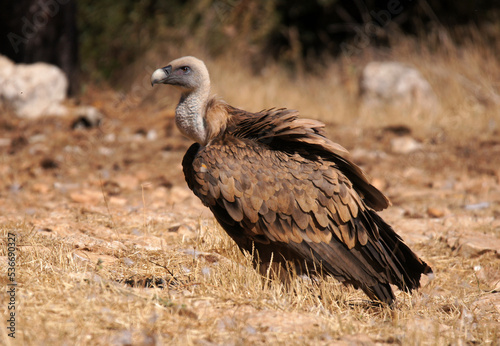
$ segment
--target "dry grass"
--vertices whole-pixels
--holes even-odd
[[[79,251],[71,241],[41,234],[24,223],[4,225],[1,236],[5,240],[7,231],[18,234],[18,257],[17,264],[19,282],[17,306],[18,326],[17,340],[24,344],[87,344],[96,345],[119,344],[196,344],[200,343],[233,344],[275,343],[280,344],[327,344],[337,340],[370,340],[384,343],[423,344],[495,343],[498,339],[498,312],[487,304],[481,305],[481,300],[489,294],[479,289],[470,271],[474,261],[437,254],[450,252],[435,246],[417,249],[432,262],[438,278],[412,297],[399,292],[399,303],[394,310],[370,306],[360,293],[340,286],[332,280],[311,281],[297,278],[288,292],[277,282],[265,283],[250,266],[250,260],[236,250],[232,242],[213,223],[200,227],[200,236],[190,241],[179,241],[160,250],[150,250],[129,245],[113,251],[110,243],[103,242],[99,251],[92,247]],[[144,288],[143,278],[163,278],[162,287]],[[137,288],[130,284],[132,278],[137,280]],[[2,298],[1,305],[6,307],[6,300]],[[195,251],[200,253],[196,256],[190,255]]]
[[[100,130],[68,132],[69,119],[50,119],[43,123],[2,119],[1,135],[6,138],[25,137],[27,144],[1,148],[0,170],[5,177],[1,182],[0,259],[5,261],[7,232],[17,233],[17,318],[16,341],[7,337],[4,329],[0,335],[1,344],[87,345],[160,344],[355,344],[359,343],[422,344],[498,344],[500,326],[498,293],[490,292],[496,282],[477,277],[474,267],[481,266],[494,277],[500,273],[499,251],[470,256],[451,246],[449,238],[468,234],[499,239],[499,206],[498,129],[500,106],[495,100],[500,78],[500,64],[485,44],[459,48],[449,46],[430,52],[411,40],[401,40],[393,51],[384,54],[369,51],[358,61],[336,61],[318,77],[292,76],[272,65],[257,75],[231,58],[207,59],[216,92],[232,104],[252,111],[279,105],[298,109],[306,116],[322,119],[341,144],[382,154],[356,156],[396,203],[384,216],[432,266],[437,277],[411,296],[398,291],[398,304],[393,310],[369,305],[362,293],[342,286],[330,278],[314,281],[297,277],[288,291],[279,283],[260,278],[250,265],[250,258],[241,253],[186,188],[181,175],[180,160],[188,144],[171,129],[171,111],[178,96],[165,88],[145,89],[144,69],[138,68],[131,91],[123,97],[113,91],[90,88],[84,98],[107,113],[107,125]],[[394,59],[417,66],[430,81],[443,106],[439,114],[407,117],[392,113],[369,117],[358,113],[356,94],[360,67],[372,58]],[[381,135],[381,128],[388,124],[407,124],[427,150],[408,156],[390,154],[389,139]],[[152,68],[193,50],[185,49],[163,59],[152,52],[144,64]],[[484,210],[466,211],[463,204],[489,201],[491,206]],[[154,128],[160,136],[154,141],[148,141],[136,133]],[[431,218],[425,213],[429,205],[445,211],[445,217]],[[55,160],[57,168],[39,168],[43,157]],[[0,294],[0,308],[7,317],[7,294]],[[412,237],[421,228],[425,239]],[[79,147],[86,149],[81,155],[71,154]]]

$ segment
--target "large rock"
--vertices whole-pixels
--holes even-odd
[[[397,62],[369,62],[363,70],[360,82],[360,90],[363,112],[378,112],[388,107],[401,112],[413,114],[421,112],[430,112],[434,113],[439,107],[438,100],[429,83],[424,78],[417,69]]]
[[[60,68],[46,63],[22,64],[15,64],[7,58],[0,55],[0,103],[6,104],[14,110],[18,116],[25,118],[35,118],[45,115],[63,115],[67,114],[67,108],[60,103],[66,98],[68,83],[67,78]]]

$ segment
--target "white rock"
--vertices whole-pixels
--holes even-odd
[[[68,82],[67,78],[62,70],[56,66],[45,63],[23,64],[15,64],[7,58],[0,55],[0,102],[6,104],[14,110],[18,116],[25,118],[35,118],[45,115],[63,115],[67,114],[67,108],[60,103],[65,99],[68,86]]]
[[[406,112],[434,112],[440,107],[437,98],[430,85],[424,78],[417,69],[397,62],[369,62],[364,69],[360,81],[360,87],[362,106],[362,111],[378,110],[382,107],[391,107]]]
[[[396,137],[391,140],[391,148],[392,152],[400,154],[408,154],[415,151],[419,150],[422,148],[422,144],[416,141],[416,140],[409,136],[404,136],[400,137]]]

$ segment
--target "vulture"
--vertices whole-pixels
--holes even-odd
[[[180,90],[181,96],[175,112],[175,122],[182,134],[195,142],[185,154],[182,164],[186,182],[195,195],[211,210],[218,222],[241,250],[254,254],[254,265],[263,273],[271,269],[293,270],[298,274],[330,275],[343,283],[362,290],[373,301],[391,304],[395,298],[391,284],[406,292],[419,288],[422,274],[431,275],[433,270],[405,244],[402,239],[376,212],[390,206],[390,200],[370,183],[363,171],[351,161],[347,150],[327,138],[323,129],[325,125],[319,121],[300,118],[297,111],[283,108],[274,108],[254,113],[236,108],[211,95],[209,74],[204,62],[194,57],[186,56],[172,61],[165,67],[154,70],[150,83],[171,85]]]

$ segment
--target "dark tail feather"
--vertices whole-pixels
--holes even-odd
[[[374,211],[370,211],[370,215],[372,219],[376,224],[379,229],[381,239],[381,243],[387,252],[392,269],[389,274],[390,279],[390,283],[394,284],[400,289],[406,291],[411,291],[420,287],[420,279],[422,274],[432,274],[432,269],[413,252],[403,241],[399,235],[397,235],[390,225],[389,225],[378,215]],[[383,302],[383,297],[376,296]]]
[[[361,287],[363,291],[371,300],[375,301],[379,301],[388,304],[392,304],[395,298],[393,291],[389,284],[379,283],[378,285],[369,287],[365,286]]]

